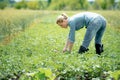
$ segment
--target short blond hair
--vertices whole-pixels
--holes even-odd
[[[60,15],[59,15],[56,21],[56,24],[61,23],[62,23],[64,19],[68,19],[68,18],[67,14],[63,13]]]

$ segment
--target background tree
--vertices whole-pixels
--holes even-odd
[[[87,9],[88,8],[88,4],[87,0],[70,0],[72,1],[68,0],[52,0],[52,1],[50,5],[49,9],[60,10],[74,10]]]
[[[86,0],[79,0],[80,8],[83,9],[87,9],[88,7],[88,1]]]
[[[51,0],[48,0],[48,5],[46,6],[49,6],[51,2]]]
[[[115,0],[95,0],[94,7],[94,9],[103,9],[104,10],[109,9],[113,9],[115,4]]]
[[[8,0],[0,0],[0,9],[4,9],[6,6],[7,8],[8,2],[9,4]]]
[[[21,0],[23,1],[18,2],[15,4],[15,8],[18,9],[25,8],[23,9],[27,8],[27,5],[25,0]]]
[[[40,9],[40,7],[38,1],[29,1],[31,2],[27,2],[27,8],[32,9],[36,10],[34,9]]]

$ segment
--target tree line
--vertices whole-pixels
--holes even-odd
[[[30,1],[22,0],[18,2],[16,2],[13,0],[0,0],[0,9],[3,9],[7,7],[12,7],[18,9],[26,9],[41,10],[86,10],[91,9],[102,10],[100,9],[105,10],[120,10],[120,0],[96,0],[92,1],[84,0],[36,0]]]

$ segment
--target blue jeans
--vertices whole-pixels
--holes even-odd
[[[98,16],[96,17],[91,21],[89,23],[87,27],[87,28],[84,39],[82,45],[83,46],[86,48],[88,48],[88,47],[90,43],[94,36],[95,38],[95,44],[102,44],[101,40],[103,36],[106,26],[106,22],[105,18],[101,16]]]

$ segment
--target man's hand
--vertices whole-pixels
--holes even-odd
[[[73,45],[73,44],[74,43],[70,42],[69,38],[66,43],[64,48],[63,49],[63,54],[65,52],[69,52],[70,53],[72,49]]]
[[[68,48],[64,48],[63,51],[63,53],[70,53],[72,52],[66,49]]]
[[[63,53],[67,51],[67,48],[63,48]]]

